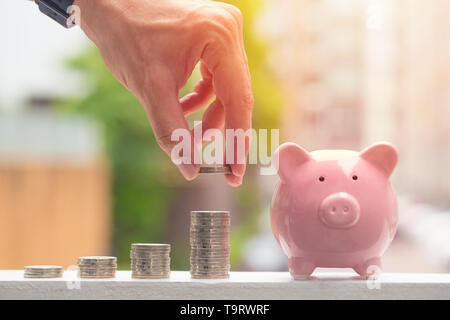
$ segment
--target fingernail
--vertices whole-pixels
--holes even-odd
[[[185,178],[186,179],[190,181],[196,178],[198,174],[199,169],[198,166],[193,165],[189,164],[180,164],[178,167],[180,171]]]
[[[240,165],[239,164],[231,166],[232,171],[233,175],[234,175],[238,177],[243,177],[245,173],[246,169],[246,166],[244,165]]]
[[[229,185],[234,186],[232,187],[237,187],[241,185],[243,180],[242,177],[238,177],[233,175],[234,176],[227,176],[226,179]]]

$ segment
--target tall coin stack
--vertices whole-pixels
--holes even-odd
[[[117,267],[117,257],[101,256],[90,256],[88,257],[78,257],[79,278],[114,278]]]
[[[230,250],[229,241],[230,213],[226,211],[191,211],[190,236],[191,254],[190,258],[191,272],[191,277],[197,279],[215,279],[228,278],[230,269],[229,258]]]
[[[62,266],[26,266],[24,269],[24,277],[27,278],[58,278],[62,277],[64,271]]]
[[[155,279],[168,278],[170,275],[170,244],[155,244],[137,243],[131,245],[131,250],[130,254],[131,262],[132,277],[142,279]]]

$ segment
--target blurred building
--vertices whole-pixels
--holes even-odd
[[[418,0],[337,1],[327,0],[271,0],[270,14],[265,18],[275,22],[267,25],[274,41],[273,64],[287,89],[289,100],[285,113],[282,134],[284,139],[293,140],[310,150],[326,148],[349,148],[360,149],[376,141],[385,140],[391,141],[399,147],[401,154],[401,162],[394,178],[398,189],[423,201],[429,201],[441,206],[450,206],[450,128],[447,123],[450,116],[450,41],[450,22],[446,17],[450,12],[450,2],[443,0],[425,2]]]
[[[398,171],[402,190],[419,199],[448,208],[450,207],[450,68],[450,21],[448,17],[450,13],[450,2],[445,0],[422,1],[418,0],[398,0],[392,2],[394,13],[392,21],[392,29],[394,48],[394,58],[392,100],[392,105],[396,113],[396,140],[401,147],[402,161]]]
[[[361,141],[362,131],[363,76],[364,58],[363,54],[364,40],[364,18],[360,13],[363,7],[361,1],[280,0],[272,2],[269,11],[267,27],[274,40],[273,64],[288,92],[288,104],[284,109],[284,125],[281,133],[284,138],[295,141],[310,150],[318,148],[337,147],[358,147]],[[274,31],[272,26],[279,26]]]
[[[101,131],[91,122],[82,118],[57,116],[42,111],[0,117],[0,269],[21,268],[25,265],[42,264],[54,264],[67,266],[76,264],[76,257],[84,255],[101,255],[110,253],[110,239],[111,223],[109,191],[110,185],[109,170],[101,152]]]

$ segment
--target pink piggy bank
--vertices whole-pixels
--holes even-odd
[[[391,242],[396,232],[398,219],[396,197],[389,180],[398,160],[397,148],[388,143],[379,143],[371,146],[360,152],[345,150],[318,150],[310,153],[293,143],[286,143],[279,147],[274,156],[280,178],[271,203],[271,227],[277,242],[288,258],[290,273],[296,279],[303,279],[308,277],[316,267],[352,268],[364,278],[381,272],[381,257]]]

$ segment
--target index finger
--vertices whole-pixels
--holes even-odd
[[[176,164],[183,175],[186,179],[191,180],[195,178],[198,174],[198,167],[195,163],[196,154],[198,151],[195,146],[195,141],[182,112],[175,83],[171,77],[162,70],[158,73],[159,77],[150,82],[151,87],[143,101],[150,122],[153,129],[156,140],[160,147],[170,156],[172,161]],[[177,146],[181,144],[182,148],[179,150]],[[185,143],[181,143],[184,139],[188,139]],[[189,143],[188,150],[184,148]],[[189,154],[182,154],[186,151]],[[180,143],[179,139],[183,139]]]

